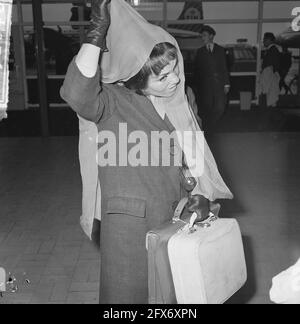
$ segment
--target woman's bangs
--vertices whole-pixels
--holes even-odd
[[[164,68],[172,61],[176,59],[177,60],[178,59],[176,47],[172,48],[174,47],[167,49],[165,52],[157,57],[153,58],[149,58],[151,59],[147,62],[147,67],[150,71],[156,75],[159,75]]]

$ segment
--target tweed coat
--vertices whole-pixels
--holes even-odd
[[[101,231],[100,238],[101,260],[100,303],[130,303],[147,303],[148,293],[147,254],[145,246],[145,240],[147,231],[171,219],[173,213],[172,204],[180,199],[183,194],[180,182],[179,167],[175,165],[162,166],[160,158],[158,166],[151,165],[146,166],[120,165],[120,156],[118,148],[116,154],[116,166],[108,165],[99,167],[99,177],[101,188]],[[126,88],[115,84],[100,84],[100,70],[94,77],[90,78],[83,76],[73,60],[70,65],[61,90],[61,96],[70,106],[77,113],[82,117],[96,123],[100,132],[107,131],[115,134],[117,147],[122,142],[121,150],[124,149],[124,138],[119,138],[120,124],[125,125],[129,134],[134,131],[142,131],[150,140],[152,131],[165,131],[171,133],[174,129],[167,117],[163,120],[157,112],[149,99]],[[175,149],[171,142],[169,153],[171,160]],[[151,147],[148,147],[149,156],[151,156]],[[128,147],[128,152],[131,144],[127,143]]]

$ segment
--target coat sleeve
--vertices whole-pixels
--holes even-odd
[[[76,64],[74,57],[68,68],[64,82],[60,90],[60,94],[63,100],[64,100],[69,104],[72,109],[82,117],[90,121],[97,123],[101,119],[110,114],[110,102],[111,100],[109,94],[106,89],[101,87],[100,82],[100,72],[99,67],[95,76],[90,78],[86,77],[81,73]]]

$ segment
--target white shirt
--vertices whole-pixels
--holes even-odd
[[[160,107],[157,105],[155,105],[155,97],[150,95],[149,98],[153,105],[156,111],[163,120],[164,120],[166,114],[165,110],[161,107]]]
[[[207,48],[209,52],[213,52],[214,47],[214,43],[209,43],[208,45],[207,43]]]

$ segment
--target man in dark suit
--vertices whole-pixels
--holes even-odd
[[[204,26],[202,29],[202,37],[204,46],[197,50],[195,61],[194,83],[197,94],[199,114],[203,121],[203,127],[205,132],[210,133],[214,131],[216,127],[216,124],[223,114],[225,109],[226,101],[226,97],[230,89],[229,76],[226,62],[226,58],[224,49],[213,41],[216,34],[215,30],[209,26]]]

